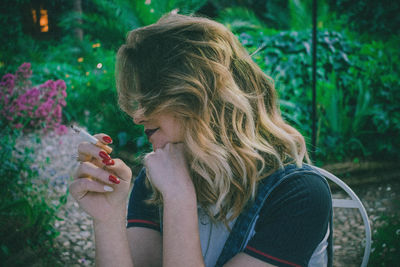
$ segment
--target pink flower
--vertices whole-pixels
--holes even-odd
[[[68,132],[68,127],[65,126],[65,125],[61,125],[56,128],[56,133],[60,135],[65,134]]]
[[[11,95],[12,93],[12,91],[15,85],[15,77],[14,75],[9,73],[10,74],[5,74],[2,78],[0,85],[0,87],[3,87],[9,90],[6,92]]]
[[[30,79],[32,75],[31,63],[24,63],[18,69],[15,74],[7,74],[2,77],[0,84],[0,104],[2,108],[0,113],[7,122],[14,127],[26,130],[32,130],[41,129],[45,131],[54,129],[57,133],[61,134],[66,132],[67,128],[61,124],[62,118],[62,107],[67,105],[65,99],[67,95],[66,90],[66,84],[62,79],[57,81],[49,80],[37,87],[32,88]],[[28,120],[28,127],[23,127],[22,122]]]
[[[30,78],[32,75],[31,64],[29,63],[23,63],[18,69],[16,72],[16,74],[17,80],[22,79],[26,80]]]

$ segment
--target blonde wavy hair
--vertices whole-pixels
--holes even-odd
[[[128,34],[126,44],[122,45],[117,54],[116,76],[120,107],[130,115],[140,113],[147,115],[165,111],[173,112],[183,123],[186,130],[184,143],[186,145],[191,176],[196,189],[198,202],[214,220],[222,221],[226,224],[240,214],[248,201],[255,197],[258,181],[265,178],[279,168],[291,162],[301,166],[305,159],[309,161],[303,136],[282,119],[273,82],[254,62],[235,36],[223,25],[207,18],[174,14],[168,14],[161,18],[157,23],[133,30]],[[155,194],[152,199],[153,203],[162,203],[161,195]]]

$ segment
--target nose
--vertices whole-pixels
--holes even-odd
[[[142,115],[136,114],[133,118],[134,123],[137,124],[143,124],[145,121],[145,117]]]
[[[133,118],[133,122],[136,124],[141,124],[141,123],[143,120],[136,116]]]

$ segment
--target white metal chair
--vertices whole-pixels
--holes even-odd
[[[325,170],[315,166],[311,166],[316,170],[322,174],[325,177],[336,184],[346,192],[352,199],[332,199],[332,203],[333,207],[350,208],[357,208],[361,214],[364,224],[365,228],[366,242],[365,247],[364,254],[361,266],[366,267],[368,262],[371,249],[371,230],[369,221],[367,213],[361,201],[349,186],[337,177]]]

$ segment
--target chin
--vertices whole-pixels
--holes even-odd
[[[159,149],[164,148],[167,143],[166,141],[165,143],[163,142],[161,143],[154,143],[152,144],[153,148],[153,152],[154,151],[157,149]]]

